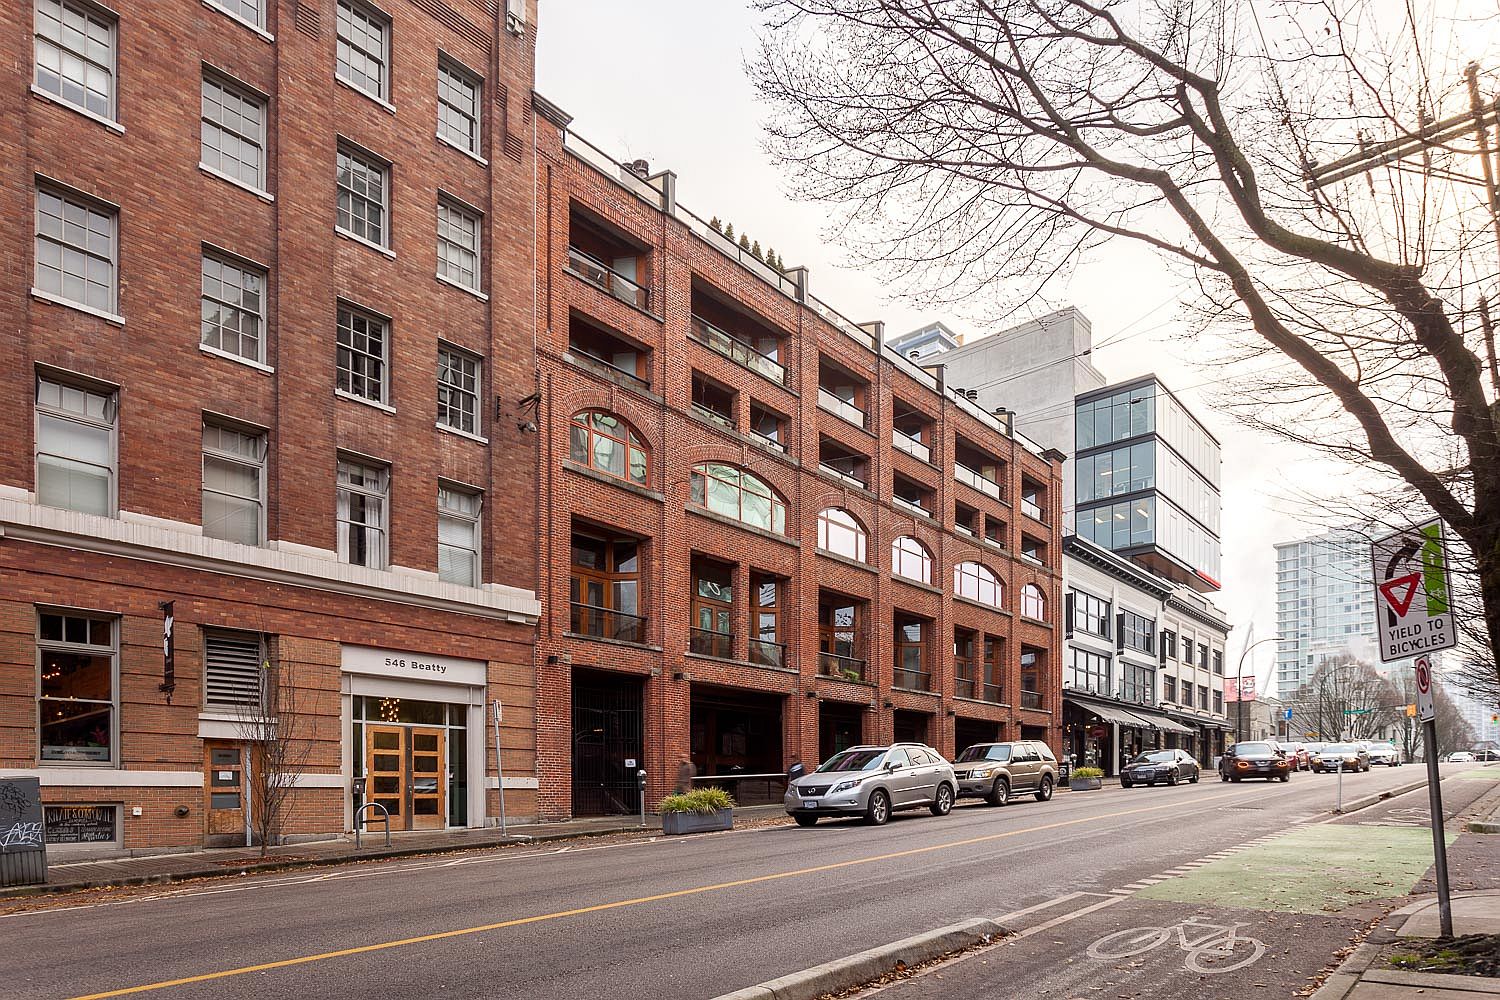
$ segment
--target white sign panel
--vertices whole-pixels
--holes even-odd
[[[486,664],[482,661],[403,651],[359,646],[343,645],[341,655],[341,668],[344,672],[405,679],[482,687],[486,684]]]
[[[1432,688],[1431,661],[1425,656],[1419,656],[1414,662],[1417,691],[1417,708],[1420,721],[1430,721],[1435,719],[1435,709]]]
[[[1380,659],[1389,662],[1453,647],[1457,641],[1450,601],[1450,581],[1443,525],[1439,519],[1378,540],[1372,544],[1373,583],[1376,590],[1376,610]]]

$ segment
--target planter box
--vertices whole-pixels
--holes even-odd
[[[677,835],[728,830],[733,828],[733,809],[723,809],[711,814],[703,814],[687,812],[669,812],[662,815],[663,832],[668,835]]]
[[[1068,788],[1072,791],[1082,791],[1097,790],[1101,788],[1101,779],[1097,778],[1083,777],[1072,776],[1070,779]]]

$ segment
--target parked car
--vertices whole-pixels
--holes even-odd
[[[1400,750],[1394,745],[1387,743],[1373,743],[1368,752],[1368,761],[1371,766],[1380,765],[1393,767],[1400,766],[1402,762],[1402,756]]]
[[[1221,781],[1238,782],[1246,778],[1263,778],[1268,781],[1273,780],[1288,781],[1292,766],[1286,754],[1270,741],[1248,741],[1234,744],[1227,749],[1220,761],[1219,772]]]
[[[1487,749],[1469,751],[1473,754],[1475,761],[1486,762],[1500,761],[1500,751]]]
[[[977,744],[967,748],[958,755],[953,765],[960,798],[972,797],[984,799],[992,805],[1005,805],[1013,794],[1032,793],[1038,801],[1049,801],[1059,780],[1059,766],[1054,754],[1046,744],[1039,741],[1024,740],[1010,742]]]
[[[1339,770],[1341,765],[1343,771],[1370,771],[1369,752],[1354,743],[1329,743],[1322,750],[1314,761],[1313,771],[1318,772],[1331,772]]]
[[[1123,789],[1143,784],[1153,786],[1160,782],[1170,785],[1175,785],[1184,780],[1190,783],[1198,783],[1200,776],[1200,768],[1194,757],[1179,749],[1165,749],[1139,753],[1120,773],[1120,782]]]
[[[789,782],[784,798],[785,811],[801,826],[811,826],[822,816],[863,816],[874,826],[886,823],[893,811],[926,807],[937,817],[950,813],[955,800],[957,784],[952,766],[933,748],[918,743],[898,743],[887,746],[859,746],[836,753],[812,772]]]
[[[1306,743],[1281,741],[1277,744],[1286,754],[1292,765],[1292,769],[1296,771],[1311,770],[1311,754]]]
[[[1473,752],[1467,751],[1456,751],[1448,755],[1447,761],[1451,763],[1464,762],[1474,762],[1477,758]]]

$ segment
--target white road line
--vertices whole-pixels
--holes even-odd
[[[1107,907],[1114,905],[1122,901],[1124,897],[1105,898],[1099,902],[1072,912],[1060,916],[1014,935],[1001,939],[1001,943],[1012,943]]]
[[[1003,924],[1008,921],[1079,898],[1087,896],[1103,897],[1103,894],[1084,891],[1075,891],[1020,910],[1013,911],[1002,916],[994,918],[997,923]]]

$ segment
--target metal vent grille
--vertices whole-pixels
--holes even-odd
[[[312,38],[319,38],[321,31],[321,17],[319,11],[312,4],[304,2],[298,2],[295,9],[294,21],[298,30]]]
[[[261,671],[263,647],[261,636],[247,633],[205,633],[205,682],[206,700],[209,704],[258,706],[261,698]]]

